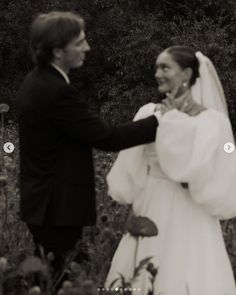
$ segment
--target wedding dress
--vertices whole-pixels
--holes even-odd
[[[114,199],[123,204],[131,204],[135,215],[149,217],[156,225],[159,232],[157,236],[135,238],[128,233],[124,234],[114,255],[105,285],[108,289],[112,282],[122,274],[127,281],[133,277],[134,270],[144,258],[152,257],[151,261],[158,270],[154,283],[154,295],[236,295],[236,290],[233,273],[225,245],[219,220],[236,216],[236,153],[227,154],[224,150],[224,144],[233,138],[229,120],[224,114],[209,108],[193,118],[177,110],[170,111],[163,115],[159,123],[155,143],[128,149],[120,153],[107,178],[109,189],[109,195]],[[132,284],[132,294],[146,295],[151,287],[149,273],[144,268],[138,277]],[[147,116],[152,113],[155,105],[151,103],[141,108],[136,118]],[[117,280],[113,287],[121,287],[121,280]],[[188,183],[188,188],[184,188],[180,183]]]

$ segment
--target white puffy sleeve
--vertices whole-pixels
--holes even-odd
[[[137,147],[131,148],[121,151],[107,176],[108,191],[108,195],[118,202],[122,204],[132,204],[135,196],[145,185],[147,176],[146,166],[145,161],[143,157],[143,146],[139,146]]]
[[[169,178],[177,182],[187,182],[189,186],[190,195],[194,202],[201,205],[208,213],[223,219],[231,218],[236,216],[236,152],[228,153],[224,152],[224,145],[228,142],[234,142],[231,126],[229,119],[223,114],[214,110],[209,109],[194,117],[188,115],[177,110],[173,110],[166,113],[161,120],[157,131],[156,144],[158,154],[161,168],[167,174]]]
[[[120,152],[110,171],[107,176],[108,193],[113,199],[122,204],[131,204],[139,191],[145,186],[147,178],[147,167],[146,160],[144,154],[144,147],[145,146],[142,145],[126,149]],[[140,108],[138,112],[135,116],[134,120],[144,118],[154,113],[155,104],[150,103]]]

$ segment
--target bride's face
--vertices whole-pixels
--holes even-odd
[[[157,81],[158,85],[158,91],[161,93],[165,93],[170,92],[176,87],[180,86],[181,89],[183,82],[185,82],[185,75],[184,71],[179,65],[179,64],[174,61],[172,57],[168,52],[164,51],[158,56],[158,57],[156,61],[156,70],[155,77]]]

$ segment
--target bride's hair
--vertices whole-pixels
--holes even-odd
[[[191,48],[187,46],[172,46],[168,48],[165,51],[169,53],[172,57],[175,62],[178,63],[181,68],[184,69],[188,67],[192,69],[192,75],[190,81],[190,86],[194,85],[196,81],[196,80],[199,76],[199,62],[195,54],[195,51]]]

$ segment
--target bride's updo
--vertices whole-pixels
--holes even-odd
[[[188,67],[192,69],[192,75],[190,81],[190,86],[194,85],[196,81],[196,80],[199,76],[199,62],[195,54],[195,51],[191,48],[187,46],[172,46],[168,48],[165,51],[169,53],[172,57],[175,62],[178,63],[181,68],[184,69]]]

